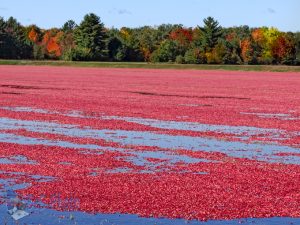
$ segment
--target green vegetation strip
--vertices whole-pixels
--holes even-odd
[[[128,62],[80,62],[58,61],[44,61],[22,60],[0,60],[0,65],[24,65],[47,66],[63,66],[84,67],[107,68],[134,68],[157,69],[181,69],[204,70],[220,70],[243,71],[259,71],[282,72],[300,72],[300,66],[264,65],[220,65],[184,64],[157,63],[144,63],[136,62],[138,63]]]

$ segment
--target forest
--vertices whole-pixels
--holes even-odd
[[[119,29],[105,27],[99,16],[91,13],[84,16],[80,24],[76,24],[73,20],[69,20],[59,28],[44,29],[34,25],[24,26],[12,17],[6,19],[0,17],[0,59],[23,59],[46,60],[83,61],[103,61],[146,62],[157,63],[162,62],[184,64],[269,64],[300,65],[300,32],[283,32],[273,27],[264,27],[252,28],[247,25],[243,26],[223,28],[218,21],[211,17],[205,18],[202,26],[192,27],[185,27],[180,24],[164,24],[157,26],[146,26],[135,28],[123,27]]]

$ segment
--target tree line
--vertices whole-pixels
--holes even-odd
[[[247,26],[224,28],[213,18],[209,17],[203,20],[204,27],[187,28],[179,24],[164,24],[155,27],[145,26],[137,28],[130,28],[124,27],[120,29],[113,28],[107,29],[96,14],[91,13],[85,16],[79,26],[72,20],[67,21],[61,28],[42,29],[35,25],[25,26],[21,25],[15,18],[11,17],[5,20],[0,16],[0,59],[32,59],[41,60],[45,59],[73,61],[101,61],[168,62],[195,64],[277,64],[300,65],[300,32],[282,32],[275,28],[264,27],[254,28]]]

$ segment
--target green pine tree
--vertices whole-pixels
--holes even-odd
[[[104,58],[107,52],[106,47],[106,39],[107,39],[105,30],[104,25],[100,20],[98,16],[92,13],[86,15],[80,25],[75,29],[74,34],[74,40],[76,45],[75,56],[74,55],[75,60],[100,60]]]
[[[200,28],[202,32],[202,46],[205,50],[206,52],[210,52],[217,44],[219,38],[221,37],[222,33],[222,29],[218,22],[214,18],[210,17],[207,18],[203,20],[204,24],[204,28]]]

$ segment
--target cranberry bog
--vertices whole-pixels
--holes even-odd
[[[34,66],[0,66],[0,214],[1,224],[144,224],[202,224],[206,225],[259,224],[300,224],[300,73],[175,70],[83,68]],[[7,212],[7,202],[12,192],[25,204],[23,209],[30,214],[15,222]]]

